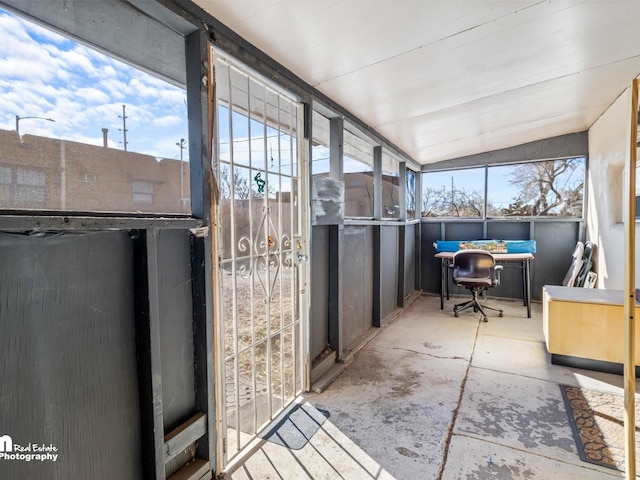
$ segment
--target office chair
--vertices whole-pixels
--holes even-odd
[[[499,312],[499,316],[503,317],[503,310],[487,305],[481,305],[478,300],[478,292],[500,285],[500,271],[504,268],[500,265],[496,265],[494,257],[489,252],[482,250],[474,250],[470,249],[457,251],[453,258],[453,262],[450,266],[453,270],[453,279],[456,285],[463,286],[472,293],[472,300],[454,305],[454,314],[456,318],[460,312],[469,308],[473,308],[474,312],[480,311],[485,322],[487,322],[487,315],[484,309],[489,309]]]

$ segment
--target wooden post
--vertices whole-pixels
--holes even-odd
[[[188,105],[191,203],[193,217],[201,219],[206,229],[191,236],[192,250],[194,332],[194,357],[196,410],[205,414],[206,434],[197,443],[196,456],[209,461],[209,468],[219,474],[225,465],[222,453],[222,442],[218,434],[219,408],[218,370],[216,366],[216,343],[214,298],[216,290],[215,233],[215,187],[212,169],[212,118],[213,114],[210,48],[210,31],[201,29],[186,36],[186,68]]]
[[[638,121],[638,79],[634,79],[630,88],[630,129],[628,141],[627,178],[628,205],[626,211],[626,218],[624,223],[625,237],[625,297],[624,301],[625,319],[624,389],[624,400],[625,414],[624,418],[625,434],[625,479],[631,480],[636,478],[635,420],[635,279],[635,218],[636,214],[635,201],[636,161]]]

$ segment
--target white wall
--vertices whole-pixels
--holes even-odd
[[[595,270],[598,274],[598,288],[603,288],[623,290],[625,257],[624,252],[624,226],[622,222],[627,202],[624,189],[625,167],[628,146],[629,116],[629,94],[626,90],[589,129],[589,172],[587,178],[587,238],[596,243]],[[640,270],[636,261],[636,284],[640,286]],[[640,240],[640,230],[636,222],[636,235]],[[636,247],[636,258],[640,260],[640,248]]]

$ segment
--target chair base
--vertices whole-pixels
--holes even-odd
[[[487,305],[482,306],[479,302],[478,295],[479,290],[477,289],[469,288],[473,296],[471,300],[454,305],[454,316],[458,318],[459,312],[466,310],[473,307],[474,312],[480,311],[484,322],[488,322],[488,318],[485,309],[493,310],[498,312],[498,317],[503,317],[503,310]]]

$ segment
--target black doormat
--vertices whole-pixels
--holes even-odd
[[[316,408],[308,404],[297,404],[288,412],[286,416],[273,427],[260,437],[266,440],[294,450],[298,450],[304,447],[330,415],[328,411]]]
[[[560,385],[568,416],[581,460],[587,462],[623,471],[625,467],[624,422],[624,399],[622,395],[564,385]],[[640,455],[638,431],[639,424],[637,418],[640,412],[638,399],[636,401],[636,456]]]

